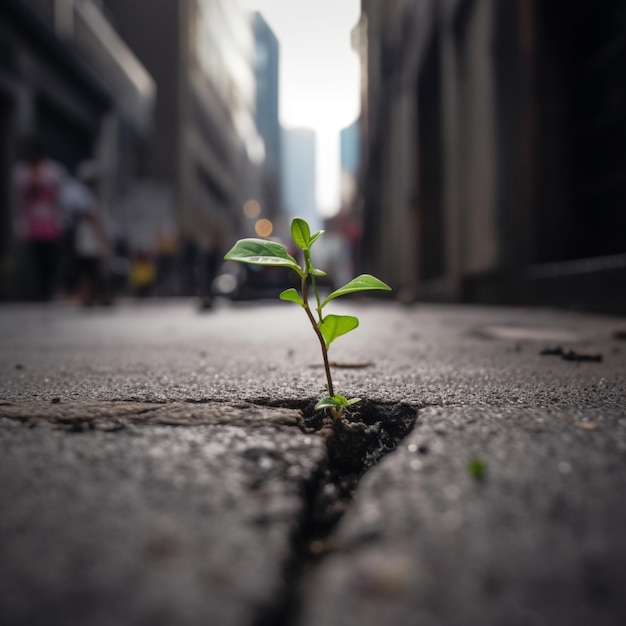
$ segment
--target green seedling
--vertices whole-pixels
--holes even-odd
[[[291,256],[282,244],[262,239],[248,238],[239,240],[225,256],[225,260],[266,266],[281,267],[295,271],[300,279],[300,291],[294,288],[287,289],[278,296],[282,300],[292,302],[303,308],[320,343],[326,377],[328,396],[321,399],[315,406],[315,410],[328,409],[335,420],[340,417],[346,408],[359,402],[360,398],[348,398],[334,391],[328,356],[330,345],[339,337],[356,329],[359,323],[357,316],[325,314],[325,307],[334,299],[347,294],[371,290],[392,290],[389,286],[373,276],[364,273],[332,292],[322,300],[317,289],[316,279],[327,274],[323,271],[314,267],[311,258],[311,247],[325,231],[321,231],[311,234],[309,224],[301,218],[294,218],[291,224],[291,235],[296,246],[302,251],[303,259],[302,266]],[[309,299],[309,281],[312,288],[315,300],[312,311]]]
[[[469,460],[467,464],[467,469],[471,476],[480,481],[484,479],[486,475],[487,467],[485,462],[478,458],[474,457]]]

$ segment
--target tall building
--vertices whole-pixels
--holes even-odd
[[[155,78],[158,88],[154,131],[150,137],[145,164],[145,176],[170,190],[174,205],[175,219],[181,236],[190,250],[221,252],[236,238],[242,227],[242,207],[246,200],[257,195],[260,182],[259,168],[263,160],[263,143],[257,132],[254,119],[255,82],[252,64],[254,40],[249,18],[236,0],[173,0],[169,2],[155,2],[151,0],[105,0],[105,5],[121,34]]]
[[[603,3],[529,0],[391,0],[385,3],[362,0],[362,19],[357,32],[364,74],[362,127],[364,146],[359,192],[364,208],[364,259],[370,270],[415,297],[487,302],[556,304],[625,312],[626,298],[618,285],[626,279],[626,151],[626,93],[622,71],[626,64],[626,5],[618,0]]]
[[[340,190],[341,210],[346,211],[351,209],[355,199],[357,177],[360,165],[360,135],[359,120],[357,120],[350,125],[344,128],[340,132],[340,151],[341,183]]]
[[[248,229],[258,236],[258,220],[270,220],[271,226],[265,225],[261,232],[268,231],[275,236],[282,237],[288,236],[289,226],[284,210],[281,187],[282,169],[281,127],[279,120],[279,74],[280,48],[278,40],[261,14],[257,12],[252,14],[255,44],[254,57],[254,71],[256,84],[255,119],[257,129],[264,142],[264,160],[261,170],[261,179],[258,197],[252,200],[258,202],[258,209],[248,213]]]
[[[10,272],[16,265],[5,261],[16,252],[11,227],[10,202],[11,168],[18,154],[18,142],[25,136],[36,136],[47,154],[72,171],[80,160],[97,158],[102,167],[101,192],[112,223],[121,217],[116,211],[118,200],[132,177],[137,175],[142,142],[150,131],[155,94],[155,84],[150,74],[116,32],[98,4],[91,0],[39,0],[31,2],[20,0],[3,0],[0,6],[0,269],[0,292],[4,291],[7,297],[20,297],[20,277]]]
[[[264,214],[270,218],[276,218],[282,211],[280,187],[281,165],[281,128],[279,120],[279,71],[280,49],[279,43],[275,35],[260,13],[256,12],[253,17],[255,44],[254,69],[256,82],[255,115],[256,126],[264,142],[265,158],[263,169],[263,197],[261,202]]]
[[[300,128],[288,129],[283,128],[282,133],[282,144],[283,160],[282,164],[283,178],[283,199],[286,210],[290,217],[298,216],[308,221],[312,228],[317,228],[320,222],[317,209],[316,188],[316,137],[314,131]]]

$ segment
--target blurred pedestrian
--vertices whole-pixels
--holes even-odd
[[[69,176],[63,188],[62,197],[62,216],[63,230],[61,242],[60,263],[60,283],[65,297],[72,298],[77,296],[79,284],[75,239],[76,229],[75,200],[76,195],[75,190],[75,179]]]
[[[48,301],[53,298],[57,284],[57,275],[59,267],[60,244],[62,235],[62,192],[66,179],[66,172],[62,165],[46,157],[39,141],[33,137],[23,142],[22,159],[17,165],[14,172],[14,227],[16,239],[25,245],[33,292],[37,300]]]
[[[99,304],[109,304],[113,301],[107,282],[107,269],[106,264],[109,253],[109,240],[98,195],[100,172],[97,162],[88,160],[80,163],[76,171],[76,179],[68,181],[64,194],[64,205],[74,226],[73,231],[74,255],[81,305],[88,306]]]
[[[173,226],[164,226],[159,232],[156,243],[156,287],[157,295],[162,296],[173,296],[176,290],[176,278],[175,274],[176,266],[176,259],[178,248],[177,233]]]
[[[152,295],[156,280],[156,270],[154,262],[150,254],[146,250],[141,250],[136,253],[131,262],[130,273],[130,280],[131,286],[135,295],[140,298],[145,298]]]
[[[211,222],[205,227],[203,241],[203,248],[201,258],[199,287],[200,305],[200,311],[210,310],[213,306],[213,284],[223,261],[223,257],[225,253],[223,228],[217,220]]]

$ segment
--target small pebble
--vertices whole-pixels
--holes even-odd
[[[423,467],[423,462],[418,459],[412,459],[410,462],[410,466],[413,471],[420,471]]]
[[[572,470],[572,467],[570,463],[565,461],[561,461],[558,465],[559,472],[563,474],[570,474]]]

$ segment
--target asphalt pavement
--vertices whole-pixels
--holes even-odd
[[[212,311],[200,312],[193,300],[123,301],[108,309],[82,309],[70,303],[42,305],[5,304],[0,311],[0,625],[273,625],[521,626],[620,625],[626,618],[626,319],[552,310],[416,304],[357,299],[335,305],[333,312],[358,315],[361,328],[334,343],[330,354],[337,393],[364,398],[355,412],[335,428],[311,407],[325,392],[318,344],[301,309],[289,303],[218,303]]]

